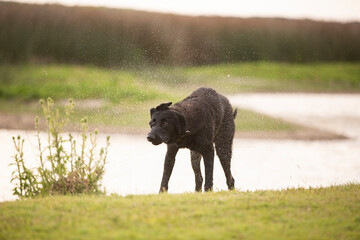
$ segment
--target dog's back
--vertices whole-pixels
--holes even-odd
[[[227,124],[234,119],[234,114],[232,110],[232,106],[226,97],[218,93],[214,90],[210,88],[199,88],[182,101],[175,104],[171,107],[183,113],[186,119],[188,126],[189,130],[193,132],[199,129],[204,127],[208,127],[214,134],[216,136],[219,129],[223,124]]]

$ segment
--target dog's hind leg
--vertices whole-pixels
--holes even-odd
[[[224,124],[220,130],[220,134],[216,137],[215,142],[216,153],[219,158],[220,161],[225,174],[226,180],[227,185],[229,190],[233,190],[234,189],[235,181],[232,175],[230,167],[231,167],[232,150],[232,146],[234,134],[235,127],[233,121],[231,123],[231,120],[229,124]]]
[[[226,146],[221,144],[222,143],[217,143],[216,146],[216,152],[219,158],[223,169],[225,174],[226,180],[227,185],[229,190],[233,190],[234,188],[234,184],[235,182],[230,169],[231,165],[231,159],[232,151],[231,147]]]
[[[190,152],[191,154],[191,162],[195,177],[195,191],[200,192],[202,191],[202,187],[203,179],[201,173],[200,163],[201,161],[201,154],[200,154],[196,152],[191,150]]]

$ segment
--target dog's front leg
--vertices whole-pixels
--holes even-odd
[[[212,191],[213,187],[213,174],[214,156],[214,151],[210,151],[205,154],[203,154],[205,169],[205,181],[204,190],[207,191]]]
[[[167,151],[164,164],[164,168],[162,180],[160,188],[160,193],[163,192],[167,192],[168,190],[168,184],[174,165],[175,161],[175,157],[179,149],[175,144],[168,144],[167,147]]]

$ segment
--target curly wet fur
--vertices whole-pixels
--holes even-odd
[[[163,176],[159,192],[168,191],[168,182],[173,169],[176,154],[180,148],[188,148],[191,152],[191,161],[195,176],[195,191],[201,191],[203,180],[200,168],[201,156],[204,160],[205,170],[205,183],[204,187],[205,191],[212,190],[213,184],[214,145],[224,171],[229,189],[234,189],[234,180],[230,169],[232,153],[232,147],[235,128],[234,118],[236,117],[237,111],[233,111],[232,107],[227,98],[210,88],[199,88],[182,101],[171,106],[171,102],[162,104],[150,110],[151,118],[150,124],[151,130],[147,139],[155,145],[163,143],[167,143],[167,151],[165,159]]]

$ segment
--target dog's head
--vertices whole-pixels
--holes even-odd
[[[149,123],[151,130],[147,137],[148,141],[149,141],[155,145],[158,145],[164,142],[164,143],[168,144],[175,143],[186,131],[186,121],[184,116],[180,113],[168,107],[173,103],[169,102],[170,103],[165,103],[161,104],[155,108],[151,108],[150,112],[151,120]]]

